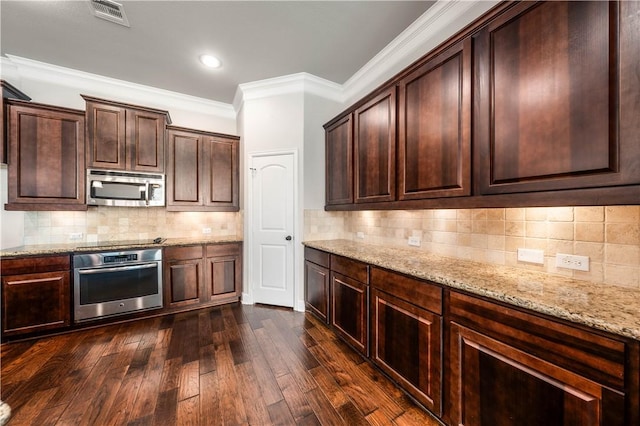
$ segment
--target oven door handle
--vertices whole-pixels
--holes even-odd
[[[85,275],[96,274],[105,272],[109,272],[126,271],[156,268],[158,267],[157,263],[149,263],[137,265],[116,267],[102,268],[81,269],[77,270],[80,275]]]

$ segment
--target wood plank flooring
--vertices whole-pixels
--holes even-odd
[[[24,342],[6,343],[1,346],[1,396],[13,409],[9,425],[348,425],[440,425],[421,409],[358,354],[342,342],[325,326],[310,315],[279,308],[234,304],[220,307],[87,330]]]

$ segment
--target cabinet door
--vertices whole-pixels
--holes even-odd
[[[200,171],[202,160],[202,144],[203,135],[170,129],[168,132],[167,191],[167,210],[171,210],[175,207],[182,206],[202,206],[203,202],[200,185]]]
[[[1,142],[0,151],[0,163],[6,164],[8,159],[7,152],[7,108],[5,104],[5,99],[19,99],[29,101],[32,99],[9,83],[3,80],[0,80],[0,85],[2,92],[2,102],[0,102],[0,144]]]
[[[371,357],[375,364],[388,374],[437,416],[441,414],[441,379],[442,375],[441,354],[441,338],[442,320],[440,316],[395,297],[374,288],[372,292],[371,314],[372,350]]]
[[[471,123],[470,119],[471,101],[471,39],[466,39],[429,61],[400,81],[398,88],[399,94],[398,164],[398,182],[399,200],[418,199],[467,195],[471,194],[471,146],[470,141]]]
[[[326,166],[326,205],[331,205],[350,204],[354,202],[353,191],[354,180],[353,173],[353,144],[352,137],[353,133],[352,114],[348,114],[336,122],[326,127],[325,132]]]
[[[86,209],[85,198],[84,133],[84,112],[36,104],[14,102],[10,104],[10,131],[9,146],[10,150],[9,175],[9,193],[7,210],[75,210]]]
[[[596,187],[640,182],[639,162],[640,148],[638,141],[640,106],[637,100],[640,84],[637,75],[637,65],[640,55],[637,45],[638,35],[638,2],[571,2],[520,2],[490,23],[474,36],[474,62],[476,78],[474,97],[474,142],[476,147],[475,166],[480,193],[488,194]]]
[[[166,119],[166,115],[156,114],[150,112],[131,109],[127,111],[127,129],[128,133],[127,150],[127,157],[128,169],[133,171],[152,172],[164,172],[165,131]]]
[[[204,195],[204,205],[210,207],[210,210],[223,211],[239,211],[239,165],[238,150],[239,140],[235,138],[209,137],[204,139],[204,162],[202,170],[202,179]]]
[[[16,335],[58,328],[70,325],[70,292],[70,271],[59,271],[19,275],[8,275],[2,277],[2,327],[4,336]]]
[[[200,290],[204,284],[202,266],[202,259],[177,260],[166,262],[164,286],[165,307],[177,307],[200,303]]]
[[[126,155],[127,134],[126,127],[126,109],[118,106],[103,104],[87,101],[86,106],[87,132],[87,164],[89,168],[99,168],[119,170],[123,170],[127,168]]]
[[[241,294],[242,288],[242,273],[241,246],[238,244],[223,244],[219,245],[209,245],[206,249],[206,266],[207,270],[206,285],[206,290],[203,302],[213,302],[224,303],[238,300]]]
[[[355,203],[371,202],[394,201],[396,196],[396,88],[393,86],[381,94],[373,98],[355,111],[354,127],[355,177]]]
[[[329,314],[328,310],[329,304],[329,270],[326,268],[306,260],[305,263],[305,302],[307,309],[317,317],[327,324],[329,323]]]
[[[368,357],[368,286],[358,281],[337,273],[332,273],[331,278],[331,314],[330,312],[331,323],[337,333],[348,343],[364,355]]]

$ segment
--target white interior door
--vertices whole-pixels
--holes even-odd
[[[253,279],[253,298],[255,303],[294,307],[294,245],[293,241],[294,221],[294,153],[252,156],[251,172],[252,186],[251,202],[252,206],[252,246],[251,275]]]

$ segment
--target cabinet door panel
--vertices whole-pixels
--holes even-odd
[[[395,201],[396,169],[396,92],[395,86],[377,96],[355,111],[354,132],[355,167],[355,203],[370,202]]]
[[[200,290],[203,284],[202,267],[202,259],[192,259],[194,260],[176,261],[168,261],[165,271],[165,306],[170,307],[181,306],[191,304],[196,304],[200,302]]]
[[[164,172],[164,137],[165,117],[159,115],[146,113],[133,110],[127,111],[127,119],[130,132],[129,150],[128,154],[130,165],[130,169],[135,171],[158,172]]]
[[[368,286],[345,276],[336,273],[332,273],[331,280],[331,296],[332,300],[331,311],[331,323],[339,335],[343,338],[357,350],[366,356],[368,353]]]
[[[479,425],[592,425],[625,425],[622,415],[625,410],[624,395],[562,368],[547,362],[453,322],[451,326],[451,365],[452,423],[468,426]]]
[[[205,164],[203,168],[206,194],[204,201],[207,206],[226,208],[231,210],[235,210],[239,208],[239,192],[238,183],[239,179],[238,144],[238,139],[209,138],[205,138]]]
[[[207,268],[206,285],[206,289],[203,293],[203,302],[215,301],[218,302],[233,301],[238,300],[241,294],[242,284],[242,271],[241,248],[240,244],[228,244],[226,245],[209,245],[206,250],[207,256],[206,262]]]
[[[474,48],[477,80],[475,97],[478,101],[475,113],[476,131],[475,139],[478,143],[477,168],[481,193],[488,194],[593,187],[640,182],[636,159],[640,153],[636,139],[619,136],[621,104],[630,94],[619,91],[622,78],[618,65],[620,60],[617,39],[619,16],[618,5],[613,2],[545,2],[533,4],[525,2],[514,7],[475,36]],[[639,111],[637,101],[632,109]]]
[[[197,135],[180,132],[169,131],[169,139],[168,148],[169,154],[167,184],[167,206],[180,205],[202,205],[200,186],[200,182],[201,146],[202,142],[201,137]]]
[[[352,138],[353,132],[352,121],[352,114],[348,114],[337,122],[326,128],[326,139],[325,143],[326,151],[326,204],[331,205],[350,204],[354,202],[353,191],[354,178],[353,173],[353,143]]]
[[[372,359],[378,366],[407,389],[410,393],[435,414],[441,414],[441,379],[442,375],[441,356],[441,335],[442,321],[441,317],[373,288],[371,309],[372,321]]]
[[[471,41],[467,39],[451,48],[446,52],[429,61],[399,82],[399,168],[398,173],[399,199],[415,199],[465,195],[470,195],[471,150],[470,141]]]
[[[126,109],[110,105],[102,105],[91,102],[86,102],[87,114],[88,154],[87,163],[90,168],[126,169]]]
[[[328,312],[329,300],[329,269],[305,260],[305,300],[307,308],[314,314],[324,322],[328,324],[329,318]]]
[[[2,276],[2,322],[4,335],[14,335],[62,327],[70,324],[70,271],[60,271],[8,276]]]

